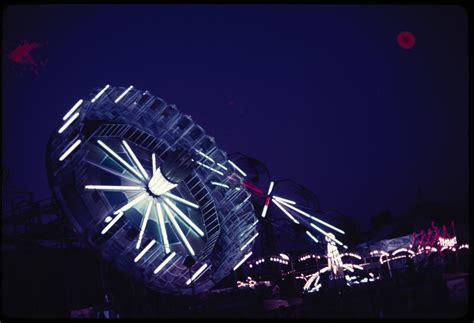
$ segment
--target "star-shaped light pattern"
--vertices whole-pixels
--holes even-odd
[[[340,234],[345,234],[344,231],[318,218],[311,215],[297,207],[296,208],[297,203],[291,200],[272,194],[275,182],[271,181],[266,194],[264,204],[261,215],[261,218],[265,218],[270,204],[271,202],[280,209],[290,220],[296,224],[305,226],[308,229],[323,235],[327,241],[331,242],[331,244],[337,244],[348,250],[348,247],[336,238],[334,234],[323,229],[321,226],[325,226],[331,230]],[[246,180],[239,182],[240,185],[245,187],[257,194],[262,195],[265,191]],[[229,160],[229,164],[239,173],[244,177],[248,176],[236,163]],[[232,189],[228,184],[212,181],[211,185],[222,187],[226,189]],[[258,235],[258,234],[249,239],[241,248],[241,250],[245,249]],[[319,241],[310,231],[306,231],[306,233],[314,242],[319,243]],[[235,270],[246,260],[251,256],[251,252],[244,256],[242,260],[234,269]],[[233,181],[238,181],[232,176],[226,177]],[[241,189],[237,187],[234,189]]]
[[[204,232],[174,203],[179,203],[195,209],[199,209],[199,205],[169,192],[178,185],[171,182],[166,179],[161,172],[160,167],[157,167],[156,154],[151,155],[152,166],[151,175],[144,167],[128,143],[123,139],[121,143],[124,150],[132,163],[129,163],[105,143],[97,139],[97,143],[106,154],[117,162],[133,176],[132,178],[123,174],[97,164],[91,163],[110,173],[136,183],[136,185],[86,185],[84,189],[93,190],[111,191],[120,192],[139,192],[135,195],[128,198],[127,203],[122,206],[113,212],[114,217],[108,217],[104,220],[107,224],[100,233],[106,234],[128,210],[135,208],[139,212],[138,204],[145,204],[144,212],[140,212],[142,217],[139,233],[135,247],[140,250],[147,225],[151,217],[155,218],[158,225],[161,238],[165,251],[168,256],[166,260],[170,261],[176,252],[170,254],[171,250],[167,232],[164,221],[168,220],[179,239],[191,256],[195,256],[195,251],[182,229],[176,218],[178,218],[190,229],[200,237],[205,237]],[[153,239],[141,252],[135,259],[135,263],[157,242]]]

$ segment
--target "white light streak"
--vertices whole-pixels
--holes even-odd
[[[143,193],[140,193],[136,196],[128,203],[116,211],[115,210],[114,214],[118,214],[118,213],[127,211],[129,209],[142,200],[148,196],[149,195],[145,192],[141,192]]]
[[[341,254],[340,257],[343,258],[341,257],[348,256],[353,257],[360,260],[362,259],[362,257],[356,254],[350,253],[343,253],[345,254]]]
[[[273,195],[273,199],[274,198],[280,201],[281,202],[285,202],[289,204],[296,205],[296,201],[295,203],[294,201],[283,198]]]
[[[155,204],[156,206],[157,214],[160,230],[162,237],[165,250],[165,253],[169,253],[170,251],[170,247],[169,245],[167,233],[164,221],[164,219],[161,206],[160,203],[156,202]]]
[[[305,212],[285,202],[281,201],[281,203],[292,209],[297,212],[307,217],[311,218],[311,219],[320,223],[342,234],[345,234],[345,232],[338,228],[333,226],[330,224],[317,218],[312,216]]]
[[[199,205],[196,204],[182,198],[172,194],[172,193],[167,192],[162,195],[164,195],[174,200],[182,203],[193,208],[198,209],[199,209]]]
[[[328,238],[328,239],[332,240],[338,244],[342,246],[343,246],[343,243],[338,240],[338,239],[330,237],[327,232],[326,232],[317,226],[313,223],[309,224]]]
[[[219,163],[217,163],[218,166],[225,170],[228,170],[227,167],[226,167]]]
[[[69,154],[81,144],[81,140],[79,139],[73,143],[64,153],[60,156],[59,161],[63,161]]]
[[[228,160],[228,163],[236,170],[242,175],[245,177],[248,175],[234,163],[230,160]]]
[[[254,241],[259,234],[258,231],[254,236],[249,239],[240,249],[241,251],[245,249],[252,241]]]
[[[130,90],[134,87],[132,86],[131,86],[125,90],[115,101],[115,103],[118,103]]]
[[[284,212],[285,216],[286,214],[294,223],[299,224],[299,221],[294,218],[289,212],[284,209],[282,205],[281,206],[279,202],[277,201],[279,200],[273,199],[272,200],[278,208],[279,208]]]
[[[58,131],[59,134],[63,133],[72,122],[80,116],[79,112],[76,112],[70,119],[66,121],[63,125]]]
[[[215,161],[209,156],[200,151],[196,150],[195,150],[196,152],[205,158],[209,160],[213,163],[215,163]]]
[[[194,161],[198,164],[214,172],[223,176],[225,174],[213,168],[198,161]]]
[[[201,275],[206,268],[208,268],[208,264],[206,263],[204,263],[192,276],[191,278],[187,280],[186,285],[189,285],[192,281],[196,280],[197,277]]]
[[[139,178],[142,179],[144,179],[142,175],[134,168],[123,159],[117,154],[108,146],[100,140],[97,140],[97,143],[101,146],[117,160],[128,169],[128,170]]]
[[[252,251],[250,252],[244,256],[242,260],[238,262],[236,266],[232,269],[235,271],[252,255]]]
[[[272,181],[271,180],[269,187],[267,195],[270,195],[274,186],[274,182]]]
[[[211,185],[212,184],[216,186],[224,187],[225,188],[229,188],[229,187],[228,185],[217,182],[211,181]]]
[[[174,216],[169,208],[166,203],[164,204],[163,205],[164,209],[171,223],[175,230],[178,234],[181,240],[190,254],[194,257],[195,253],[189,242],[179,226],[174,217]]]
[[[176,213],[182,220],[196,232],[199,236],[204,237],[204,232],[186,216],[179,208],[168,199],[166,198],[164,198],[164,200]]]
[[[149,201],[146,209],[144,218],[142,222],[141,228],[139,233],[139,237],[136,245],[136,249],[139,249],[141,244],[142,239],[146,228],[151,210],[152,205],[153,203],[153,199],[150,199]]]
[[[155,174],[156,170],[156,156],[154,152],[152,155],[152,177]]]
[[[268,208],[268,204],[265,204],[262,211],[261,217],[264,218],[266,215]]]
[[[313,242],[319,243],[319,240],[308,231],[306,231],[306,234],[313,240],[315,241]]]
[[[101,232],[101,234],[105,234],[117,221],[125,214],[123,212],[119,212],[117,216],[110,222],[108,224]]]
[[[112,217],[108,216],[105,218],[105,222],[108,223],[112,220]]]
[[[393,256],[401,252],[408,252],[408,249],[404,248],[400,248],[396,250],[392,253],[392,257]]]
[[[93,103],[107,90],[110,86],[111,85],[107,85],[90,101]]]
[[[64,121],[70,117],[68,116],[71,116],[79,107],[83,102],[83,101],[81,98],[66,114],[62,119],[64,120],[62,121]]]
[[[128,144],[125,140],[122,140],[122,143],[126,150],[128,152],[136,166],[137,166],[144,178],[148,180],[149,178],[148,174],[147,173],[143,167],[141,163],[136,156]]]
[[[156,242],[157,241],[153,239],[142,251],[138,254],[134,260],[135,263],[139,261],[144,255],[147,251],[148,252],[151,248]]]
[[[146,190],[143,187],[139,186],[122,186],[102,185],[87,185],[86,184],[85,189],[92,190],[97,190],[116,191],[142,191]]]
[[[157,274],[160,270],[164,268],[164,266],[170,262],[173,257],[175,257],[176,253],[177,252],[172,252],[172,253],[168,255],[162,263],[154,270],[154,274]]]

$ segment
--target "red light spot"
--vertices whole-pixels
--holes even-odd
[[[265,203],[266,206],[268,206],[270,202],[270,196],[267,196]]]
[[[416,42],[415,39],[415,37],[411,32],[405,31],[401,32],[400,32],[397,37],[397,41],[400,47],[404,49],[409,49],[413,48]]]
[[[29,70],[35,74],[38,75],[40,69],[46,66],[47,59],[42,60],[36,59],[33,55],[34,50],[45,46],[41,44],[36,42],[27,43],[29,42],[24,42],[19,45],[9,53],[8,57],[12,63],[16,66]]]

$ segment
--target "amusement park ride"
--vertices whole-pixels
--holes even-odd
[[[375,281],[381,277],[375,267],[387,266],[388,270],[409,259],[420,262],[428,258],[469,249],[468,244],[459,244],[452,224],[451,235],[445,227],[439,228],[432,224],[431,228],[404,238],[403,242],[386,249],[381,243],[369,250],[349,253],[341,237],[346,232],[329,222],[327,215],[322,219],[318,201],[315,207],[308,207],[308,201],[318,200],[301,187],[292,192],[285,189],[284,180],[272,180],[267,169],[267,182],[255,175],[257,165],[241,154],[228,154],[217,147],[215,141],[189,116],[183,114],[174,106],[146,91],[107,85],[94,91],[89,97],[78,100],[64,116],[61,123],[51,136],[47,146],[46,163],[49,182],[53,192],[53,199],[27,203],[9,216],[4,216],[5,242],[29,244],[25,234],[32,229],[31,238],[39,245],[91,247],[116,268],[142,280],[148,288],[162,293],[186,295],[208,291],[230,274],[241,269],[247,280],[236,285],[241,288],[251,288],[264,284],[251,277],[267,266],[302,282],[302,291],[308,293],[317,292],[328,287],[331,280],[351,286]],[[255,242],[266,248],[276,239],[266,230],[279,220],[285,228],[297,228],[307,239],[307,243],[315,243],[323,253],[289,256],[273,247],[257,255]],[[10,238],[22,224],[21,239]],[[304,271],[297,269],[299,265],[306,266]],[[269,281],[268,277],[262,277],[265,284]],[[13,231],[6,227],[10,223]]]
[[[191,283],[197,292],[208,290],[232,271],[237,269],[252,256],[252,245],[259,235],[257,223],[266,217],[270,204],[274,205],[293,223],[304,227],[308,238],[317,243],[324,238],[333,256],[327,268],[337,274],[339,264],[337,246],[348,248],[334,233],[344,235],[343,230],[301,209],[295,201],[275,194],[278,188],[274,180],[265,189],[253,184],[236,159],[231,160],[192,118],[179,112],[176,107],[149,93],[131,87],[125,88],[106,85],[87,98],[79,100],[64,116],[61,124],[51,137],[47,149],[47,162],[48,178],[58,204],[79,234],[119,269],[133,272],[139,269],[147,286],[165,293],[188,294]],[[262,211],[257,215],[251,201],[252,194],[264,197]],[[183,261],[190,256],[195,260],[191,268],[186,268]]]

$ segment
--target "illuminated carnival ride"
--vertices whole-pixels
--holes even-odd
[[[250,268],[264,262],[265,258],[251,259],[253,244],[260,234],[258,224],[266,217],[270,205],[275,206],[289,221],[302,228],[310,242],[327,243],[327,266],[313,273],[296,277],[304,280],[304,292],[318,291],[321,287],[321,275],[325,273],[332,279],[345,278],[349,285],[359,283],[351,274],[356,270],[363,271],[362,264],[343,263],[347,257],[361,260],[360,256],[350,253],[339,253],[339,247],[349,249],[335,234],[345,235],[343,230],[321,219],[293,200],[276,194],[279,182],[270,179],[264,189],[251,180],[238,160],[217,147],[215,140],[188,116],[183,114],[173,105],[147,91],[142,91],[131,86],[127,88],[106,86],[92,93],[88,98],[81,99],[62,117],[62,122],[50,137],[46,153],[48,178],[54,195],[62,211],[82,238],[119,269],[136,275],[150,288],[163,293],[188,294],[207,291],[246,262]],[[288,265],[290,260],[287,255],[270,256],[269,261]],[[250,277],[239,286],[254,286],[259,284]],[[370,272],[367,281],[377,279]]]

